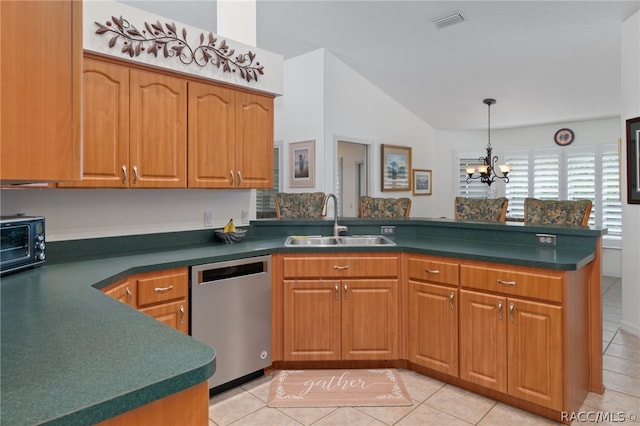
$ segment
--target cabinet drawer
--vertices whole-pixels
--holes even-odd
[[[187,270],[183,268],[179,268],[158,273],[157,272],[143,275],[136,278],[138,295],[138,307],[140,307],[166,301],[182,298],[186,298],[188,293],[188,275]]]
[[[463,287],[479,289],[511,295],[516,295],[561,303],[563,294],[563,278],[559,276],[547,275],[537,273],[525,272],[519,272],[514,270],[466,265],[460,265],[460,282]]]
[[[321,278],[364,277],[397,277],[399,274],[399,260],[397,256],[390,257],[374,256],[358,256],[357,258],[341,257],[306,257],[284,258],[283,265],[283,273],[285,278]]]
[[[455,263],[446,262],[438,260],[432,260],[425,258],[408,258],[408,269],[409,279],[454,285],[458,285],[459,281],[459,265]]]

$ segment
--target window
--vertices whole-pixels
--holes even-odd
[[[509,200],[508,219],[524,219],[524,200],[528,197],[563,200],[590,199],[593,203],[589,225],[607,228],[608,232],[604,239],[606,247],[619,248],[621,244],[622,230],[622,215],[620,193],[618,148],[616,144],[593,146],[522,150],[505,152],[504,162],[512,167],[509,177],[510,181],[505,186],[505,195]],[[482,161],[467,154],[458,156],[458,195],[471,198],[487,198],[489,188],[478,180],[473,180],[467,183],[466,166],[482,164]]]
[[[280,175],[281,153],[282,144],[277,142],[274,146],[274,158],[273,162],[274,166],[273,188],[269,189],[256,189],[256,218],[260,219],[263,218],[274,218],[277,216],[276,212],[274,195],[280,191]]]
[[[466,172],[466,167],[471,166],[476,166],[484,164],[479,155],[477,157],[473,157],[473,155],[463,154],[458,157],[458,163],[459,167],[458,174],[458,195],[462,197],[473,198],[487,198],[487,192],[488,190],[487,185],[481,182],[478,179],[474,180],[470,180],[467,184],[466,180],[468,176]]]
[[[590,225],[608,228],[607,241],[620,240],[622,233],[622,223],[619,174],[619,158],[617,144],[584,147],[568,147],[553,149],[540,149],[506,152],[504,161],[511,165],[510,182],[505,185],[505,194],[509,200],[509,218],[524,219],[524,199],[528,197],[565,200],[588,199],[594,202],[589,222]]]

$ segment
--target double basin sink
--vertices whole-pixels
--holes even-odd
[[[394,246],[395,242],[384,236],[374,235],[365,235],[361,236],[289,236],[285,242],[285,246],[290,247],[294,246],[323,247],[348,246]]]

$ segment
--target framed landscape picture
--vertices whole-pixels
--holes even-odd
[[[407,191],[411,190],[411,147],[388,145],[382,145],[381,168],[381,191]]]
[[[315,140],[309,140],[311,141],[295,142],[290,144],[290,187],[315,187]]]
[[[626,120],[626,131],[627,165],[627,202],[630,204],[640,204],[640,117]]]
[[[432,195],[432,170],[413,169],[413,195]]]

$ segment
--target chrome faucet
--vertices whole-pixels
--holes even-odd
[[[335,237],[339,236],[340,232],[346,232],[349,228],[346,226],[338,225],[338,206],[337,197],[333,194],[328,194],[325,200],[322,211],[322,215],[326,217],[327,211],[327,207],[329,199],[333,197],[334,203],[334,215],[333,236]]]

